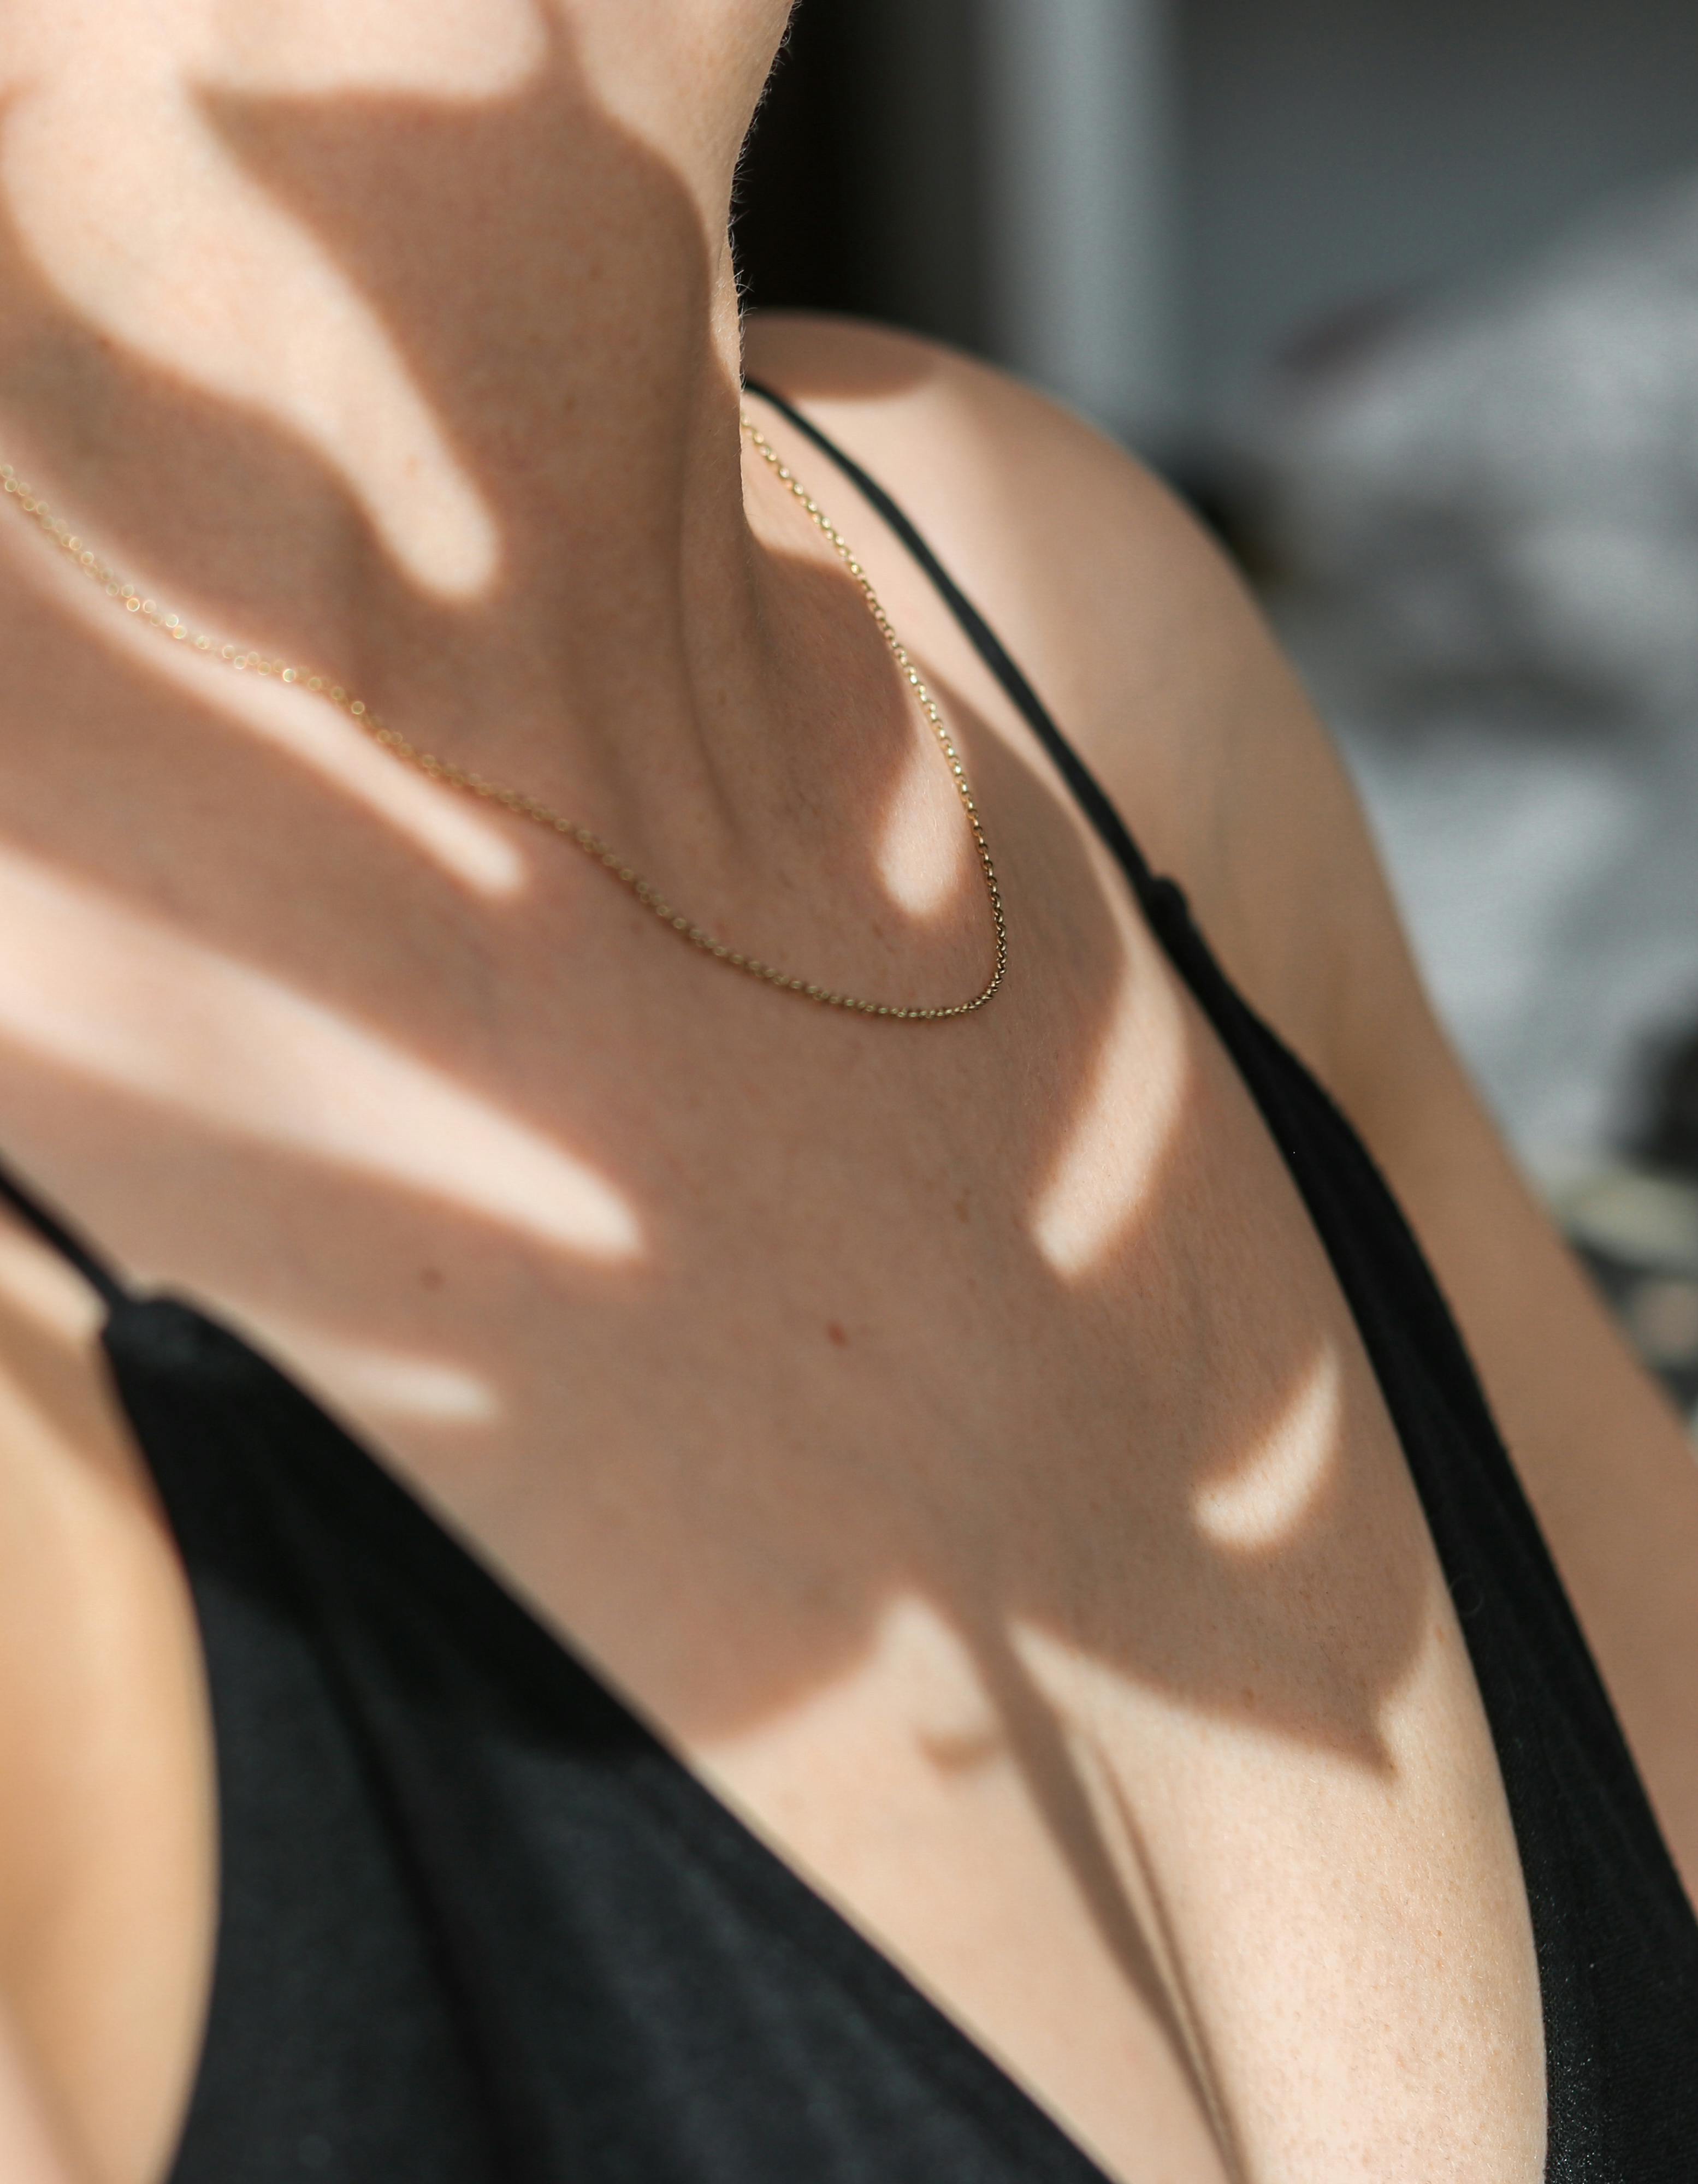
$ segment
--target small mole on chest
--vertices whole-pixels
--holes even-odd
[[[850,1337],[842,1325],[834,1320],[827,1323],[825,1331],[829,1340],[835,1347],[843,1348],[848,1346]]]

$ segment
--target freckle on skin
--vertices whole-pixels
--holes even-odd
[[[833,1321],[827,1323],[825,1331],[831,1344],[840,1348],[848,1346],[849,1336],[841,1323]]]
[[[964,1224],[970,1220],[969,1194],[964,1190],[953,1201],[953,1208],[958,1220]]]
[[[421,1270],[419,1279],[422,1286],[427,1290],[434,1290],[442,1288],[444,1277],[440,1270],[432,1267],[426,1267]]]

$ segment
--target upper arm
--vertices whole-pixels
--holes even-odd
[[[1424,994],[1364,818],[1338,758],[1254,604],[1222,557],[1155,479],[1077,419],[1002,376],[910,337],[842,323],[781,318],[756,330],[754,360],[894,485],[958,579],[986,612],[1136,832],[1153,865],[1180,879],[1229,975],[1338,1098],[1389,1178],[1445,1290],[1690,1887],[1698,1892],[1698,1475],[1688,1440],[1523,1183],[1455,1056]]]
[[[1506,1443],[1596,1658],[1689,1892],[1698,1900],[1698,1476],[1691,1443],[1666,1399],[1632,1354],[1589,1281],[1531,1194],[1433,1019],[1388,911],[1356,938],[1353,1004],[1336,1033],[1337,1089],[1407,1212],[1461,1323]]]
[[[70,2175],[118,2176],[164,2164],[176,2130],[186,2071],[197,2047],[213,1939],[216,1828],[209,1725],[193,1611],[169,1534],[98,1366],[98,1310],[78,1279],[8,1219],[0,1219],[0,2176],[69,2184]],[[48,2132],[66,2142],[55,2168]]]

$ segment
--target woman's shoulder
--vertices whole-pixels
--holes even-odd
[[[1234,980],[1338,1097],[1396,1190],[1449,1295],[1690,1886],[1698,1872],[1698,1741],[1694,1737],[1690,1664],[1698,1649],[1698,1505],[1689,1443],[1525,1190],[1450,1052],[1422,991],[1360,811],[1328,741],[1252,602],[1197,526],[1131,458],[1030,389],[922,343],[866,328],[796,318],[757,328],[753,368],[795,398],[898,493],[1025,666],[1159,865],[1179,878]]]
[[[1073,411],[1010,375],[936,341],[861,320],[776,312],[751,320],[747,349],[749,376],[783,393],[865,465],[917,522],[952,573],[991,619],[1075,734],[1090,733],[1108,692],[1124,693],[1127,677],[1170,679],[1196,627],[1237,620],[1243,596],[1206,537],[1150,469]]]
[[[891,492],[1003,640],[1127,821],[1153,865],[1180,879],[1218,951],[1243,990],[1326,1076],[1336,1075],[1350,1030],[1335,1017],[1347,967],[1328,967],[1334,950],[1360,952],[1366,931],[1399,946],[1362,818],[1332,745],[1244,583],[1204,528],[1149,466],[1071,410],[1003,371],[918,336],[850,319],[778,312],[750,321],[748,374],[793,401]]]

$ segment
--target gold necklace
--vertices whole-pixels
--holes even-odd
[[[621,883],[668,929],[701,953],[775,989],[822,1006],[896,1021],[936,1022],[969,1016],[987,1005],[1004,982],[1008,960],[1007,931],[998,882],[974,796],[953,739],[930,692],[885,613],[870,579],[841,533],[746,412],[740,425],[751,444],[818,528],[859,588],[878,629],[938,741],[972,834],[990,908],[994,939],[994,966],[986,984],[967,1000],[933,1007],[880,1004],[812,983],[724,944],[680,911],[597,834],[522,790],[505,786],[418,748],[344,688],[316,673],[254,650],[218,643],[119,577],[5,462],[0,460],[0,485],[24,515],[32,519],[109,597],[168,638],[238,671],[249,671],[297,686],[336,706],[380,746],[432,779],[542,826],[578,848]]]

